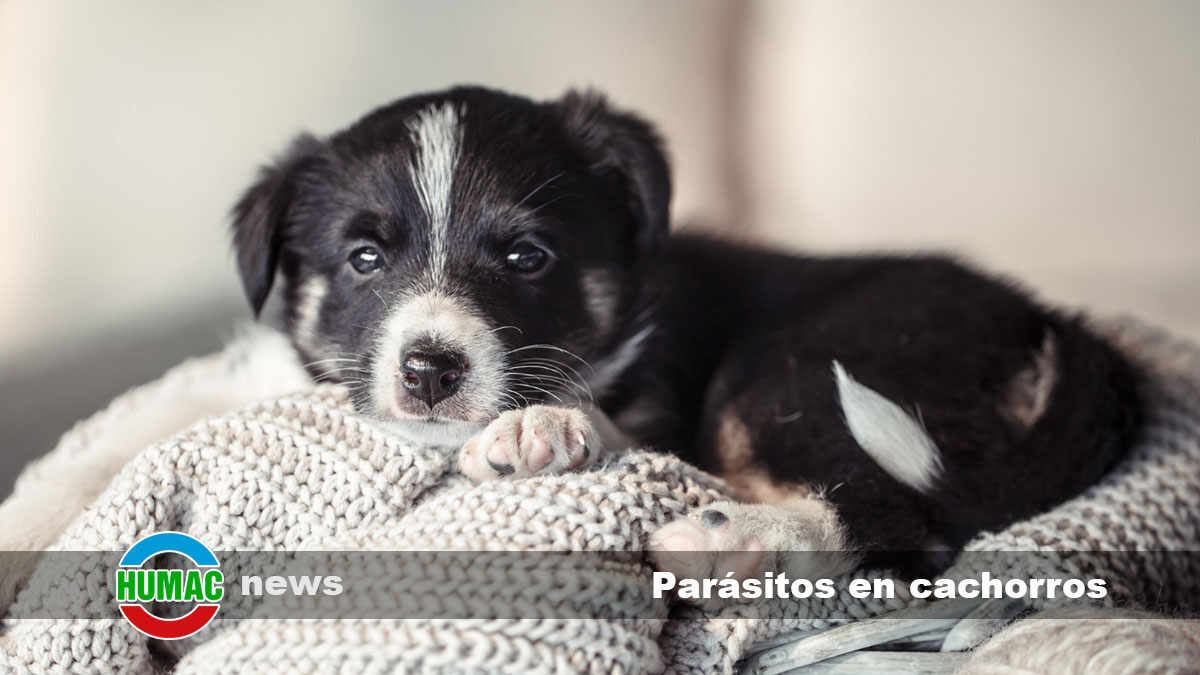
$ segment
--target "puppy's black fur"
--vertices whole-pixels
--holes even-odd
[[[650,416],[635,435],[661,447],[679,448],[697,465],[721,472],[718,428],[722,414],[735,414],[750,433],[751,465],[778,481],[804,481],[824,488],[851,532],[856,545],[868,549],[914,549],[932,540],[958,547],[977,531],[997,528],[1050,507],[1094,482],[1128,447],[1140,418],[1132,368],[1109,346],[1088,332],[1081,322],[1038,307],[1007,284],[984,277],[941,257],[801,258],[687,237],[672,239],[656,276],[663,298],[656,314],[663,328],[610,405],[653,405],[672,414]],[[910,406],[942,453],[944,470],[934,489],[924,494],[896,480],[866,456],[846,427],[829,364],[836,359],[862,383],[892,400]],[[1057,343],[1057,380],[1044,413],[1028,429],[1013,423],[1002,414],[1007,389],[1050,335]]]
[[[668,236],[669,172],[658,138],[650,125],[588,93],[543,103],[480,88],[457,89],[398,100],[324,141],[305,136],[247,192],[234,211],[234,232],[241,275],[252,307],[262,308],[277,270],[282,274],[286,324],[315,377],[347,381],[362,412],[385,418],[482,424],[508,408],[589,397],[634,441],[669,451],[734,481],[820,487],[850,531],[852,546],[867,549],[912,549],[937,540],[957,547],[980,530],[996,528],[1052,506],[1094,482],[1121,456],[1140,423],[1135,374],[1127,361],[1075,319],[1038,306],[1015,288],[940,257],[803,258],[684,234]],[[860,384],[912,415],[940,454],[929,486],[895,477],[851,434],[832,369],[835,361]],[[403,377],[414,343],[421,349],[454,349],[464,390],[441,401],[411,399],[393,379]],[[438,327],[415,339],[390,324],[390,316],[419,317],[413,298],[452,302],[460,324],[485,326],[457,337]],[[726,436],[729,423],[742,432],[735,443]]]

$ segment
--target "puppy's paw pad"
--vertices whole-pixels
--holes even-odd
[[[492,480],[498,478],[519,478],[542,474],[557,473],[577,468],[596,459],[599,441],[590,421],[583,411],[571,408],[538,405],[503,413],[464,445],[460,454],[460,468],[464,474],[476,481]]]
[[[731,574],[734,578],[743,579],[761,576],[767,559],[764,544],[750,529],[742,526],[737,519],[738,506],[726,501],[708,507],[690,517],[682,518],[667,524],[651,535],[648,546],[651,559],[657,570],[670,572],[681,578],[716,578]]]
[[[718,502],[697,510],[662,527],[650,536],[647,547],[651,562],[658,571],[669,572],[680,578],[701,579],[732,578],[740,580],[765,577],[767,572],[784,573],[791,579],[832,577],[851,571],[858,562],[858,555],[848,549],[847,537],[832,505],[817,497],[803,497],[784,504],[740,504],[732,502]],[[713,610],[725,603],[716,597],[698,603]]]

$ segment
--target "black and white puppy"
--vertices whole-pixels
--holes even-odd
[[[1047,509],[1095,481],[1126,449],[1140,419],[1134,374],[1123,358],[1074,319],[1040,307],[1013,288],[940,257],[804,258],[667,232],[670,172],[652,126],[588,93],[543,103],[475,87],[399,99],[325,140],[305,135],[249,189],[234,211],[235,244],[245,291],[256,313],[262,308],[279,272],[287,330],[313,376],[347,383],[358,409],[403,433],[461,445],[461,469],[474,480],[514,478],[583,468],[624,447],[649,446],[672,452],[726,479],[741,497],[668,525],[650,539],[659,565],[682,574],[759,574],[766,568],[795,568],[791,551],[831,551],[827,556],[804,556],[799,573],[842,573],[870,552],[960,545],[973,535]]]

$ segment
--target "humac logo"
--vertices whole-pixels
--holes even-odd
[[[179,532],[160,532],[146,537],[133,544],[123,556],[116,571],[116,595],[120,611],[132,626],[147,636],[167,640],[185,638],[198,632],[215,618],[224,592],[224,580],[216,555],[197,539]],[[150,559],[164,553],[176,553],[188,559],[198,568],[186,569],[139,569]],[[188,613],[173,619],[162,618],[151,613],[139,603],[189,603],[195,605]]]

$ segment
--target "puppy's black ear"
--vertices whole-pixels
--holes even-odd
[[[615,172],[622,177],[629,195],[629,207],[637,227],[637,244],[642,253],[651,253],[659,247],[668,234],[671,185],[669,166],[658,134],[650,124],[634,115],[611,108],[600,93],[589,91],[569,91],[556,104],[561,110],[567,131],[581,146],[592,162],[594,170]]]
[[[321,143],[312,135],[302,134],[294,140],[286,153],[273,164],[263,168],[257,181],[245,192],[232,211],[233,240],[241,279],[246,296],[256,316],[260,313],[273,283],[279,251],[282,241],[283,227],[294,192],[294,176],[296,169],[319,150]]]

